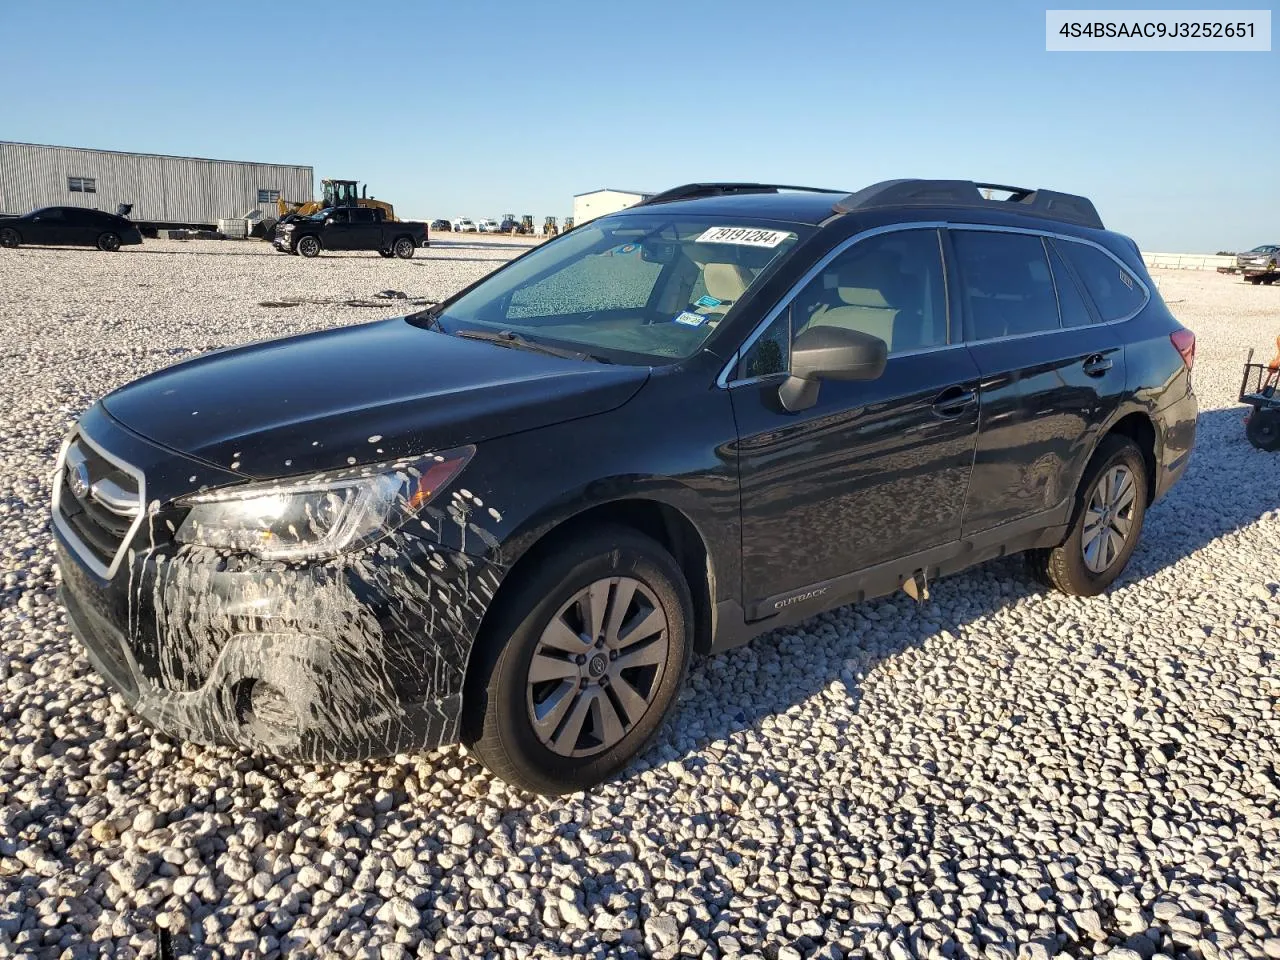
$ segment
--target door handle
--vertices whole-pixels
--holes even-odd
[[[1082,369],[1088,375],[1092,377],[1101,377],[1112,368],[1113,364],[1111,359],[1100,354],[1091,356],[1084,361]]]
[[[934,414],[943,418],[953,418],[959,416],[971,405],[976,401],[977,397],[974,391],[957,386],[953,386],[945,390],[935,398],[932,406]]]

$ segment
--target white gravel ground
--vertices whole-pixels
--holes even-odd
[[[1123,581],[1100,599],[1068,599],[1037,589],[1011,559],[938,583],[922,609],[901,597],[842,609],[695,666],[678,714],[630,775],[587,794],[554,801],[517,796],[460,751],[319,769],[187,745],[150,733],[96,677],[70,637],[58,601],[47,510],[52,459],[70,420],[98,395],[135,376],[205,348],[400,313],[341,304],[389,288],[434,300],[490,269],[509,253],[502,241],[466,239],[401,262],[355,254],[304,261],[246,243],[152,243],[117,254],[40,248],[0,252],[0,570],[0,957],[156,956],[163,930],[180,957],[628,956],[905,957],[1280,957],[1280,458],[1250,449],[1234,401],[1245,346],[1269,349],[1280,329],[1280,288],[1256,288],[1217,274],[1161,273],[1163,294],[1200,339],[1196,377],[1202,408],[1198,449],[1186,478],[1149,516],[1144,538]],[[289,298],[328,301],[289,308],[257,306]]]

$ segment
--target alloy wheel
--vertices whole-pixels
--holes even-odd
[[[1117,464],[1105,472],[1098,480],[1088,502],[1081,541],[1084,562],[1089,570],[1096,574],[1103,573],[1112,566],[1120,555],[1132,531],[1137,488],[1133,474],[1127,466]]]
[[[412,257],[414,248],[412,241],[402,238],[396,242],[394,251],[396,256],[400,258],[405,259]]]
[[[552,618],[541,634],[530,664],[527,679],[527,701],[530,724],[543,745],[558,755],[570,757],[591,756],[613,747],[631,731],[649,709],[658,690],[668,658],[668,617],[653,592],[640,581],[626,576],[598,580],[575,594]]]
[[[0,230],[0,246],[11,248],[19,246],[19,239],[17,233],[11,229]]]

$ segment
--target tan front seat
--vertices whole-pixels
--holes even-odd
[[[857,257],[854,262],[846,264],[836,278],[839,305],[822,305],[811,317],[806,325],[806,329],[821,325],[842,327],[867,333],[884,340],[891,351],[894,325],[899,310],[891,305],[882,292],[883,284],[898,274],[898,264],[895,258],[872,255]]]
[[[752,282],[753,277],[749,270],[736,264],[728,263],[708,262],[703,268],[703,280],[708,295],[721,301],[720,305],[713,307],[699,307],[698,312],[711,317],[721,318],[745,292]]]
[[[867,333],[884,340],[887,346],[892,349],[893,327],[898,311],[890,306],[878,289],[847,286],[838,286],[837,291],[842,306],[820,308],[811,318],[805,329],[821,325],[842,327]]]

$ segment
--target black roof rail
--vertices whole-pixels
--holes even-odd
[[[722,195],[773,193],[786,190],[821,193],[842,193],[846,191],[824,188],[787,185],[738,182],[710,182],[685,184],[663,191],[644,200],[634,206],[648,205]]]
[[[1105,229],[1093,203],[1086,197],[1053,191],[963,180],[898,179],[880,182],[848,195],[833,206],[833,213],[840,214],[877,207],[896,206],[958,206],[990,209],[1009,204],[1018,206],[1017,212],[1098,229]],[[983,190],[994,190],[1010,194],[1006,199],[989,199],[983,195]]]

